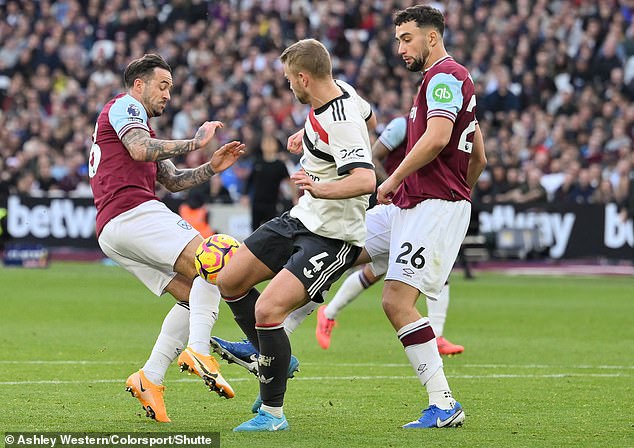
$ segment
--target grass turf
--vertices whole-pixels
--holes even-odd
[[[320,350],[314,338],[315,316],[310,316],[291,338],[294,352],[301,360],[301,372],[289,384],[284,410],[292,430],[273,434],[233,434],[230,429],[251,417],[249,410],[258,386],[253,376],[234,365],[223,365],[223,374],[232,384],[238,396],[228,401],[206,391],[201,380],[180,373],[174,365],[166,376],[166,404],[173,423],[164,426],[148,420],[137,401],[124,392],[124,378],[144,364],[166,313],[174,302],[167,296],[157,299],[123,269],[95,264],[55,263],[47,270],[0,269],[0,431],[220,432],[221,447],[266,446],[293,447],[406,447],[426,444],[475,447],[596,446],[634,446],[634,364],[633,345],[634,279],[621,277],[516,277],[481,272],[474,282],[454,273],[451,280],[451,301],[445,336],[467,348],[463,355],[445,359],[445,371],[455,395],[468,414],[463,428],[443,430],[403,430],[399,426],[418,417],[427,399],[380,307],[380,285],[373,286],[340,315],[329,351]],[[229,340],[242,336],[224,303],[214,333]]]

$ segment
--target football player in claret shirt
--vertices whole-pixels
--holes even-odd
[[[422,81],[408,117],[406,155],[390,176],[378,187],[377,195],[378,206],[368,212],[366,220],[368,233],[382,236],[368,241],[365,246],[375,266],[387,263],[382,302],[385,313],[392,324],[414,370],[428,393],[429,401],[420,418],[403,426],[409,428],[450,427],[461,425],[466,416],[460,404],[454,399],[443,370],[443,365],[429,319],[420,315],[415,305],[421,293],[433,299],[437,297],[448,277],[468,228],[471,210],[470,191],[486,164],[483,139],[475,116],[476,99],[474,85],[468,71],[448,54],[443,44],[444,18],[440,10],[427,6],[419,5],[397,12],[394,19],[398,52],[409,71],[422,72]]]
[[[331,335],[336,323],[335,319],[339,312],[353,301],[365,290],[380,280],[386,271],[374,271],[373,265],[369,263],[347,277],[327,305],[319,306],[317,314],[317,323],[315,332],[318,343],[324,350],[330,347]],[[393,172],[405,155],[406,144],[407,116],[399,116],[390,121],[373,145],[372,151],[378,183],[382,182]],[[426,302],[430,323],[434,331],[440,355],[454,355],[464,352],[464,347],[453,343],[443,337],[443,333],[449,304],[449,285],[447,281],[437,298],[432,300],[427,297]],[[368,229],[370,239],[372,229]]]
[[[194,265],[195,250],[202,241],[200,234],[187,222],[160,202],[155,194],[155,183],[159,182],[170,191],[180,191],[208,181],[211,177],[232,165],[244,152],[244,145],[234,141],[225,145],[213,153],[210,161],[194,169],[178,169],[169,158],[207,147],[221,123],[216,121],[203,123],[192,140],[157,140],[148,119],[161,115],[169,100],[172,87],[171,67],[159,55],[149,54],[130,62],[124,73],[124,82],[127,92],[119,94],[105,105],[97,119],[89,159],[89,176],[97,211],[96,231],[99,244],[105,254],[139,279],[150,291],[159,296],[168,291],[178,302],[167,315],[150,356],[142,369],[130,375],[126,382],[127,388],[141,403],[149,417],[161,422],[169,422],[163,399],[163,378],[170,363],[180,354],[178,362],[200,376],[210,388],[226,398],[235,396],[232,388],[219,373],[217,362],[210,354],[209,334],[217,316],[220,297],[217,287],[198,277]],[[189,339],[189,346],[181,353]]]

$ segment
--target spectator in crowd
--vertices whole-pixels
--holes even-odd
[[[263,131],[260,139],[259,152],[256,156],[251,172],[246,182],[245,191],[242,197],[242,202],[250,207],[251,213],[251,227],[254,232],[260,225],[281,214],[284,210],[277,209],[281,204],[282,185],[287,184],[287,191],[293,191],[295,204],[297,197],[296,190],[290,180],[289,170],[280,156],[285,147],[275,134],[276,125],[274,119],[268,115],[263,121]]]
[[[579,172],[576,180],[570,189],[567,196],[567,202],[578,204],[587,204],[591,203],[591,198],[595,189],[592,185],[590,180],[590,171],[586,168],[582,168]]]
[[[122,88],[118,75],[130,60],[148,52],[160,52],[175,68],[171,106],[158,120],[159,138],[174,138],[209,115],[228,124],[219,134],[219,144],[260,132],[264,118],[271,115],[283,140],[302,124],[308,111],[289,95],[277,56],[291,42],[310,36],[322,40],[333,54],[333,73],[338,78],[353,80],[361,96],[370,100],[378,118],[378,132],[401,111],[399,98],[413,98],[419,81],[414,75],[407,74],[393,52],[393,35],[389,32],[390,18],[399,5],[392,1],[361,0],[346,3],[342,0],[290,2],[167,2],[137,2],[130,8],[128,2],[11,0],[0,3],[0,159],[9,172],[2,171],[0,191],[16,191],[19,173],[32,172],[36,191],[46,194],[47,181],[39,179],[39,151],[27,151],[29,140],[47,149],[55,185],[48,194],[82,195],[86,193],[85,160],[96,116],[105,102]],[[565,169],[572,163],[599,164],[611,183],[618,202],[623,200],[629,168],[618,162],[631,159],[634,129],[634,28],[628,0],[616,0],[609,4],[563,0],[552,6],[541,0],[483,2],[440,0],[433,3],[444,11],[447,24],[447,49],[471,71],[478,96],[478,116],[483,133],[487,136],[492,185],[499,195],[517,187],[517,175],[535,166],[543,172],[542,180],[551,201],[564,200],[556,188],[568,188],[560,169],[553,170],[536,158],[547,152],[547,164]],[[214,197],[233,201],[239,197],[252,170],[253,155],[224,176],[222,187],[231,194]],[[196,161],[182,159],[179,168],[191,167]]]

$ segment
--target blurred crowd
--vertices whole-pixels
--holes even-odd
[[[296,163],[284,150],[287,137],[301,127],[308,111],[295,100],[282,73],[278,57],[285,47],[303,37],[320,39],[332,52],[335,76],[352,84],[373,106],[379,122],[377,135],[391,119],[408,111],[421,76],[407,71],[396,53],[392,12],[417,2],[389,0],[170,0],[59,0],[0,0],[0,194],[89,196],[87,161],[96,116],[107,101],[122,90],[122,72],[129,61],[151,51],[161,54],[173,68],[174,89],[167,111],[151,123],[160,138],[191,138],[200,124],[209,119],[224,121],[213,147],[236,138],[246,143],[250,155],[206,187],[204,201],[233,202],[244,194],[253,162],[261,155],[261,142],[266,135],[278,142],[279,157],[289,165]],[[489,163],[474,192],[475,203],[514,202],[625,203],[634,161],[634,0],[565,1],[527,0],[509,1],[449,0],[426,2],[446,12],[445,44],[450,54],[471,71],[477,90],[479,122],[485,136]],[[176,160],[182,166],[195,166],[207,160],[212,148]]]

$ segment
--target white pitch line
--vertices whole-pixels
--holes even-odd
[[[451,367],[468,368],[501,369],[589,369],[614,370],[634,370],[634,365],[567,365],[519,364],[456,364]],[[22,361],[16,360],[0,360],[0,364],[17,365],[92,365],[137,365],[139,361],[94,360],[26,360]],[[404,363],[334,363],[312,362],[302,362],[301,365],[306,366],[337,367],[388,367],[393,368],[410,367],[410,364]]]
[[[0,360],[0,364],[18,364],[41,365],[63,365],[67,364],[70,365],[77,365],[75,364],[84,365],[125,365],[136,364],[136,361],[117,361],[105,360],[101,361],[87,360],[26,360],[22,361],[18,360]]]
[[[597,374],[563,373],[538,375],[534,374],[503,374],[481,375],[446,375],[451,379],[533,379],[579,377],[610,378],[621,377],[630,377],[634,376],[630,374],[616,373]],[[375,376],[328,376],[296,377],[291,381],[319,381],[323,382],[342,381],[350,381],[359,380],[363,381],[382,380],[408,380],[417,378],[413,375],[398,376],[386,375],[379,375]],[[23,385],[38,385],[87,384],[106,383],[104,384],[116,383],[125,384],[125,379],[98,379],[96,380],[42,380],[20,381],[0,381],[0,386]],[[232,378],[231,382],[255,381],[255,378],[250,377]],[[179,379],[168,381],[172,383],[198,382],[197,379],[188,379]]]
[[[452,367],[461,368],[479,368],[502,369],[508,368],[513,369],[608,369],[619,370],[634,369],[634,366],[630,365],[553,365],[531,364],[520,365],[510,364],[452,364]],[[410,364],[402,363],[339,363],[333,364],[309,362],[302,362],[301,365],[306,366],[330,366],[334,367],[338,366],[345,367],[410,367]]]

